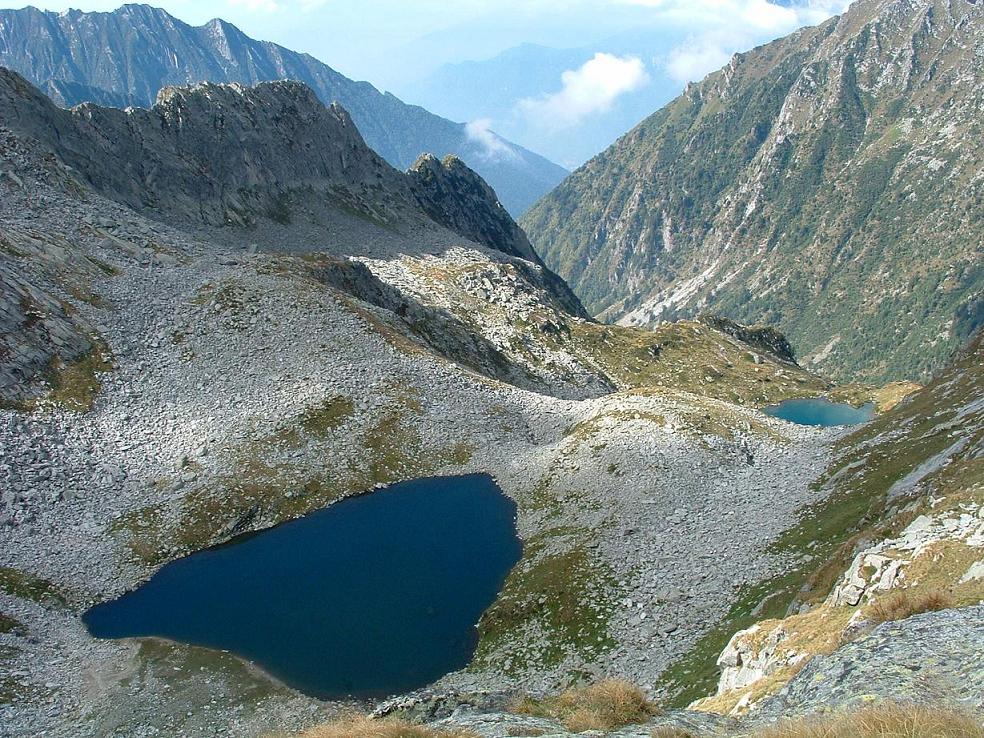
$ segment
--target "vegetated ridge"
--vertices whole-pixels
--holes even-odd
[[[841,380],[926,379],[980,324],[984,314],[982,244],[984,220],[984,172],[981,167],[984,5],[966,0],[859,0],[843,15],[743,54],[684,93],[571,176],[521,220],[546,262],[571,284],[593,314],[628,325],[644,325],[710,310],[744,322],[773,324],[785,333],[808,365]]]

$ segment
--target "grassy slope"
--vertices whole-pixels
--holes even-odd
[[[828,499],[803,511],[801,521],[775,544],[776,552],[802,557],[799,564],[777,580],[763,582],[742,592],[726,619],[715,625],[689,654],[668,669],[663,677],[676,705],[684,705],[713,691],[719,675],[715,660],[734,633],[762,620],[782,618],[794,603],[820,604],[851,562],[860,543],[882,540],[899,532],[928,506],[928,496],[942,499],[933,510],[940,511],[968,501],[984,501],[984,459],[974,453],[984,441],[984,334],[979,333],[945,371],[924,388],[893,409],[840,442],[835,462],[817,484],[831,490]],[[964,437],[968,443],[950,456],[949,461],[924,478],[921,492],[889,501],[889,489],[917,468]],[[940,572],[964,570],[960,550],[948,553],[960,566],[937,566]],[[927,587],[949,586],[952,582],[935,577],[924,577]],[[969,589],[960,596],[976,597]]]

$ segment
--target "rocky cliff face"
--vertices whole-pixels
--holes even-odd
[[[324,107],[305,85],[286,82],[268,83],[254,87],[207,85],[162,90],[153,109],[115,109],[86,104],[70,112],[56,107],[15,73],[0,68],[0,122],[11,129],[42,141],[95,188],[127,206],[192,218],[213,226],[250,224],[262,218],[284,221],[290,218],[285,201],[291,191],[314,188],[327,197],[335,189],[354,197],[374,186],[384,193],[374,198],[379,207],[402,208],[401,216],[409,218],[411,195],[405,179],[367,147],[346,112],[340,106]]]
[[[256,41],[222,20],[214,20],[202,27],[190,27],[160,9],[130,3],[111,13],[43,12],[33,8],[0,11],[0,64],[16,70],[44,90],[56,103],[69,107],[86,101],[116,107],[150,107],[163,87],[204,82],[254,84],[291,78],[309,85],[327,106],[337,101],[349,111],[369,145],[399,170],[409,167],[421,153],[454,154],[468,162],[490,182],[514,216],[519,214],[566,176],[566,171],[533,153],[502,140],[505,153],[491,154],[482,144],[469,139],[463,125],[446,120],[375,89],[369,83],[352,81],[308,55],[296,53],[271,43]]]
[[[456,157],[447,157],[442,161],[431,155],[424,155],[408,171],[411,188],[424,210],[434,221],[476,242],[518,257],[543,267],[543,263],[524,232],[498,201],[495,193],[486,182]],[[550,286],[550,291],[557,296],[563,309],[571,314],[584,318],[588,316],[581,303],[565,282],[548,269],[541,268],[542,277]]]
[[[526,216],[522,223],[548,264],[569,281],[593,313],[627,324],[644,325],[705,310],[749,322],[777,324],[811,365],[840,377],[925,377],[971,334],[981,318],[980,231],[984,220],[980,110],[984,13],[981,4],[964,0],[860,0],[841,17],[741,55],[686,92],[573,175]]]
[[[443,161],[432,155],[424,155],[417,160],[408,172],[413,190],[424,209],[435,221],[482,244],[509,244],[508,250],[514,255],[538,263],[539,259],[525,234],[499,204],[493,190],[457,157],[446,157]]]

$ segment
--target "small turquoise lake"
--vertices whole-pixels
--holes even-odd
[[[321,699],[380,697],[416,689],[469,664],[477,644],[476,623],[493,602],[509,572],[523,552],[516,530],[516,506],[487,475],[416,480],[339,502],[305,517],[168,563],[143,585],[116,600],[94,606],[82,617],[91,634],[100,638],[157,637],[231,652],[252,662],[287,685]]]
[[[768,407],[763,410],[768,415],[801,425],[829,427],[861,424],[872,419],[874,415],[874,405],[870,403],[859,408],[843,403],[835,403],[823,398],[799,399],[790,400]]]

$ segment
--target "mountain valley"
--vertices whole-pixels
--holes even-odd
[[[650,738],[773,736],[777,721],[869,709],[938,711],[978,738],[984,706],[984,341],[972,306],[979,283],[979,161],[973,136],[980,8],[967,0],[862,0],[843,17],[752,52],[688,91],[542,200],[519,225],[468,157],[416,152],[397,167],[373,143],[360,115],[304,79],[147,87],[125,110],[113,96],[68,109],[13,69],[0,68],[0,730],[2,736],[305,736],[309,738],[490,738],[587,735]],[[82,617],[201,552],[227,553],[280,525],[389,493],[406,481],[489,477],[514,511],[522,555],[475,626],[470,661],[419,690],[378,699],[325,701],[293,689],[232,652],[155,637],[96,639]],[[903,118],[895,71],[924,70],[902,85],[923,106],[906,137],[874,126],[848,141],[826,77],[835,68],[868,94],[893,131]],[[874,414],[859,426],[794,424],[773,415],[780,402],[818,398]],[[853,178],[878,151],[897,166],[860,225],[846,224],[866,183]],[[935,161],[948,177],[922,179],[914,201],[937,196],[939,211],[912,208],[904,174]],[[804,172],[814,133],[826,142],[817,178]],[[887,241],[890,199],[910,253]],[[845,238],[833,262],[817,256],[831,233]],[[899,30],[928,44],[899,57]],[[728,296],[744,284],[763,289],[762,302]],[[764,304],[800,291],[799,312]],[[786,194],[769,177],[811,185]],[[896,259],[861,264],[850,253]],[[843,295],[861,291],[865,311]],[[774,247],[746,253],[762,237]]]

